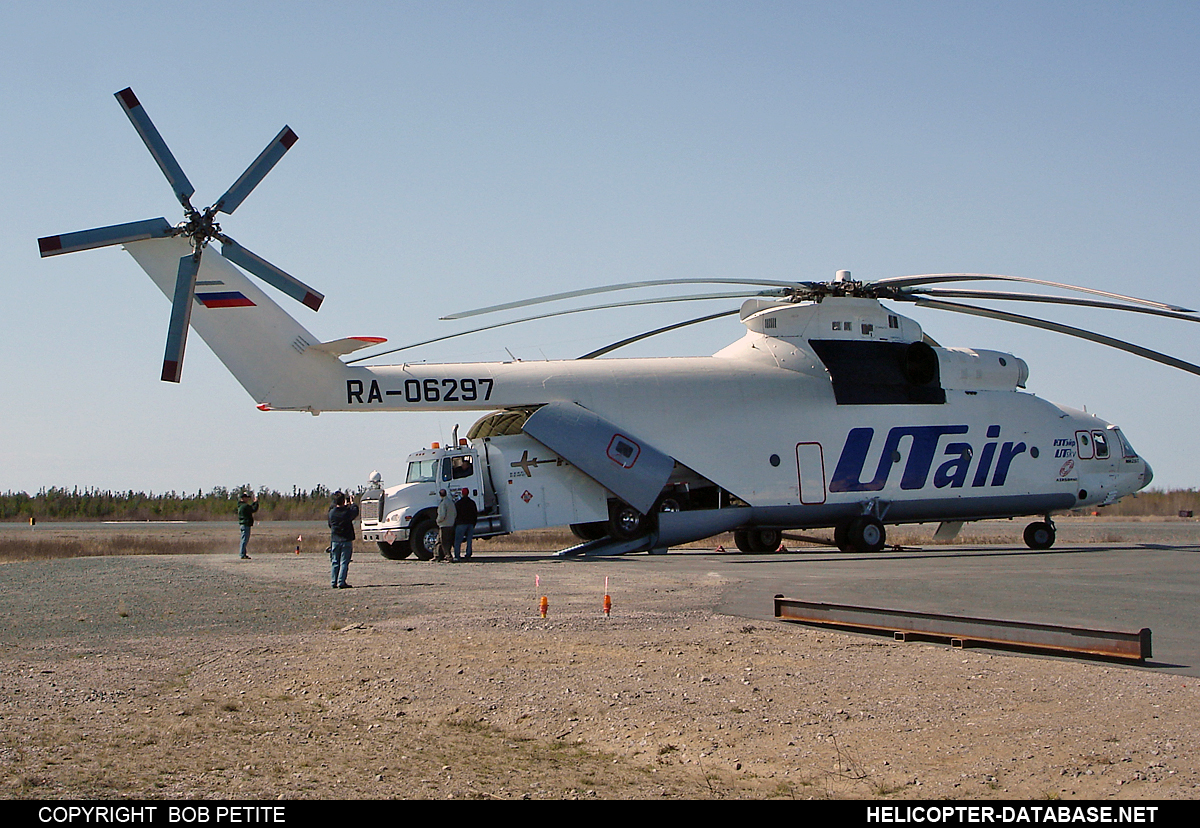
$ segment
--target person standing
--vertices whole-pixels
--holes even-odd
[[[333,503],[328,514],[328,522],[331,532],[330,554],[331,558],[331,587],[343,589],[353,588],[346,580],[352,555],[352,548],[355,537],[355,530],[353,522],[359,515],[359,509],[351,497],[348,504],[347,497],[341,490],[333,494]]]
[[[254,520],[254,515],[259,507],[257,493],[253,497],[252,501],[250,491],[243,491],[240,496],[237,511],[240,530],[240,550],[239,559],[244,560],[251,560],[248,551],[248,545]]]
[[[478,510],[468,488],[462,488],[462,495],[456,504],[455,534],[453,548],[454,560],[458,561],[471,558],[472,553],[472,542],[475,525],[478,515]],[[460,557],[460,548],[465,540],[465,548]]]
[[[439,489],[440,498],[437,509],[436,521],[439,531],[439,537],[435,561],[452,561],[451,554],[455,533],[456,507],[454,500],[450,497],[446,489]]]

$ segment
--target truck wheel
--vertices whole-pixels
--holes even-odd
[[[575,524],[571,524],[570,529],[573,535],[582,541],[591,541],[600,539],[604,537],[608,534],[608,524],[602,521],[598,522]]]
[[[614,505],[610,511],[609,529],[612,536],[621,540],[630,540],[639,536],[642,532],[644,517],[640,512],[631,506],[622,503]]]
[[[1033,522],[1026,527],[1023,534],[1024,541],[1029,548],[1036,550],[1044,550],[1052,547],[1056,538],[1056,532],[1050,524],[1045,522]]]
[[[398,560],[406,558],[411,554],[411,549],[409,544],[405,541],[392,542],[394,543],[382,542],[377,542],[380,553],[384,558],[391,560]]]
[[[750,553],[754,552],[751,540],[750,530],[744,529],[739,529],[734,531],[734,537],[735,545],[740,552],[745,553]]]
[[[849,525],[847,535],[848,542],[854,551],[861,553],[873,553],[881,551],[884,547],[886,534],[883,523],[873,516],[861,516],[853,520]]]
[[[679,512],[683,510],[682,504],[679,499],[673,496],[667,496],[659,498],[654,507],[654,512]]]
[[[409,545],[413,555],[419,560],[428,561],[434,557],[438,540],[438,528],[435,520],[428,518],[420,521],[410,530]]]

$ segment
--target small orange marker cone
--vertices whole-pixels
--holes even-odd
[[[724,553],[726,552],[725,547],[724,549],[723,545],[719,545],[715,548],[714,552],[719,554]]]
[[[548,600],[547,596],[543,595],[540,600],[539,605],[540,610],[540,614],[542,618],[546,618],[547,614],[548,606]]]
[[[301,550],[302,535],[298,535],[297,541],[296,543],[295,554],[299,555]]]
[[[776,551],[778,553],[785,553],[788,551],[785,545],[781,542]]]
[[[605,592],[603,602],[603,612],[606,617],[610,616],[612,602],[609,593],[609,580],[607,575],[605,578]]]

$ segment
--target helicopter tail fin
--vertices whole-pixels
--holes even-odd
[[[318,389],[335,387],[348,370],[335,354],[338,349],[321,349],[319,340],[277,304],[247,276],[221,255],[206,255],[199,266],[190,325],[253,398],[264,409],[315,411],[312,400]],[[178,237],[126,243],[125,248],[169,299],[173,296],[179,259],[192,253],[189,242]]]

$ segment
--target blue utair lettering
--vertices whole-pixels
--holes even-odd
[[[862,480],[863,469],[874,438],[874,429],[869,427],[854,428],[849,433],[829,485],[830,492],[873,492],[882,490],[887,484],[892,468],[901,458],[899,448],[903,440],[911,440],[908,455],[900,481],[901,490],[923,489],[927,484],[939,442],[943,436],[969,433],[968,425],[898,426],[889,430],[873,477],[867,481]],[[990,425],[985,433],[989,441],[983,447],[971,481],[972,488],[988,485],[989,473],[991,486],[1004,486],[1013,458],[1026,451],[1025,442],[998,444],[1000,425]],[[936,488],[960,488],[965,485],[975,452],[970,443],[953,442],[946,445],[943,455],[947,459],[935,470],[933,483]]]

